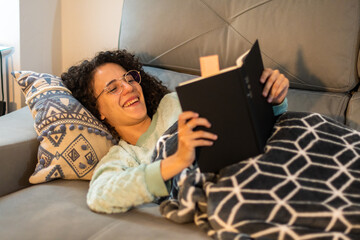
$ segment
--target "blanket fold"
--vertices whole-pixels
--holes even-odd
[[[268,141],[264,154],[238,162],[221,170],[218,175],[208,173],[203,174],[194,166],[181,175],[172,187],[177,190],[173,197],[162,202],[160,206],[161,214],[166,218],[179,223],[193,222],[211,237],[215,239],[356,239],[360,234],[360,133],[328,118],[319,114],[311,113],[293,113],[289,112],[279,118],[274,128],[274,132]]]

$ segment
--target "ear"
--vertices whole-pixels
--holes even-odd
[[[100,115],[100,120],[103,121],[105,120],[105,116],[101,114]]]

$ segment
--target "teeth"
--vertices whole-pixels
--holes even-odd
[[[137,97],[136,99],[134,99],[128,102],[124,105],[124,107],[128,107],[133,104],[139,100]]]

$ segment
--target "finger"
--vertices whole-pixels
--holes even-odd
[[[194,139],[196,140],[192,140],[188,141],[186,145],[188,145],[184,148],[189,149],[193,149],[197,147],[206,146],[210,146],[214,144],[214,142],[210,140],[202,139]]]
[[[282,103],[286,96],[288,91],[288,87],[284,87],[284,88],[278,90],[282,90],[277,94],[277,96],[273,101],[274,104],[278,104]]]
[[[191,119],[193,118],[197,118],[199,115],[200,114],[190,111],[186,111],[182,113],[181,113],[178,118],[178,127],[181,128],[179,127],[184,127],[187,122]]]
[[[198,140],[194,140],[193,142],[193,146],[196,147],[207,146],[211,146],[215,143],[212,141],[201,139]]]
[[[273,104],[277,105],[282,103],[284,100],[286,96],[285,91],[282,91],[277,98],[273,100]]]
[[[277,91],[274,96],[274,100],[273,102],[277,104],[281,103],[283,101],[287,94],[289,86],[289,80],[284,76],[281,82],[281,84],[277,90]]]
[[[261,78],[260,76],[260,81],[261,83],[265,83],[265,82],[267,79],[271,74],[273,70],[269,68],[266,68],[262,73]]]
[[[191,137],[195,139],[205,139],[212,140],[214,141],[218,139],[218,136],[215,134],[210,132],[199,130],[200,131],[195,131],[192,135]]]
[[[211,127],[211,123],[205,118],[193,118],[187,122],[186,125],[189,129],[193,130],[195,127],[202,126],[209,128]]]
[[[277,98],[278,95],[281,91],[284,86],[284,79],[285,79],[283,75],[281,74],[280,74],[273,84],[270,91],[268,98],[268,102],[270,103],[274,100],[273,99]]]
[[[271,75],[270,75],[266,81],[263,91],[263,96],[266,97],[268,96],[269,92],[277,78],[278,78],[279,72],[278,70],[274,70]]]
[[[218,137],[216,134],[209,132],[201,130],[197,130],[199,131],[193,131],[183,134],[185,133],[179,133],[179,144],[183,146],[187,146],[188,149],[196,147],[194,144],[197,140],[215,141],[219,138]]]

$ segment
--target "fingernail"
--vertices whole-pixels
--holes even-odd
[[[270,104],[273,100],[273,98],[269,97],[268,100],[268,101]]]

